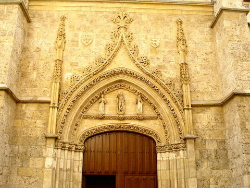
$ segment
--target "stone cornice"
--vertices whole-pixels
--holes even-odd
[[[235,8],[221,7],[218,12],[216,16],[214,18],[210,26],[210,28],[213,28],[216,24],[220,17],[224,11],[231,12],[250,12],[250,9],[239,8]]]
[[[14,92],[6,85],[4,84],[0,84],[0,91],[4,91],[17,103],[50,103],[50,101],[51,101],[49,97],[22,97],[18,98]]]
[[[250,90],[235,90],[233,91],[222,99],[222,100],[206,101],[192,101],[192,107],[210,106],[222,106],[224,105],[231,100],[236,96],[250,96]]]
[[[102,11],[109,12],[113,12],[121,7],[123,7],[130,10],[128,12],[140,13],[143,11],[150,13],[165,13],[178,14],[178,15],[186,13],[187,14],[195,14],[195,15],[199,14],[213,16],[213,4],[209,2],[182,1],[150,1],[152,0],[146,1],[115,1],[117,0],[109,1],[95,1],[86,0],[88,1],[78,0],[57,0],[53,1],[43,0],[29,0],[29,10],[52,10],[50,11],[58,10],[63,10],[70,11],[68,10],[77,11],[82,11],[89,12],[94,11],[98,12]]]
[[[54,2],[77,2],[96,3],[122,3],[139,4],[178,4],[195,5],[213,5],[213,3],[212,2],[200,1],[181,1],[161,0],[111,0],[113,1],[107,0],[54,0]],[[29,0],[32,1],[42,1],[47,2],[52,0]]]
[[[0,5],[16,4],[18,4],[21,8],[26,19],[28,23],[31,23],[31,20],[28,10],[25,5],[23,1],[24,0],[2,0],[4,1],[0,1]]]
[[[231,100],[233,97],[238,96],[250,96],[250,90],[235,90],[233,91],[221,100],[202,101],[194,100],[192,102],[192,107],[211,106],[222,106]],[[17,103],[50,103],[50,98],[48,97],[24,97],[18,98],[14,92],[6,85],[4,84],[0,84],[0,91],[4,91]]]

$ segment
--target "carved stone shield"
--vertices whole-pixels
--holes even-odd
[[[81,40],[84,45],[86,46],[90,45],[93,41],[93,35],[89,35],[91,34],[87,35],[82,35],[82,36]]]
[[[160,44],[160,38],[158,37],[151,37],[151,41],[150,44],[152,47],[157,48]]]

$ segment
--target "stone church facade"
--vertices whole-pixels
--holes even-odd
[[[247,17],[250,2],[237,0],[199,1],[167,1],[159,0],[137,1],[84,1],[12,0],[0,1],[0,123],[0,188],[81,188],[87,186],[83,184],[86,165],[95,159],[91,157],[82,165],[87,152],[87,141],[98,136],[114,133],[129,133],[141,136],[155,144],[152,153],[156,153],[156,180],[154,187],[165,188],[250,188],[250,33]],[[115,188],[127,188],[126,183],[119,182]],[[115,177],[119,165],[115,166],[112,172]],[[102,172],[101,168],[97,173],[109,175],[109,171]],[[142,166],[148,165],[154,159],[150,158]],[[128,143],[134,143],[124,136]],[[95,150],[90,145],[91,153]],[[132,171],[129,177],[137,172]],[[142,180],[147,179],[145,173]]]

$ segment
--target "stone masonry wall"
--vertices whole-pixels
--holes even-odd
[[[13,127],[12,134],[10,138],[10,144],[11,152],[9,160],[10,160],[9,168],[11,171],[7,178],[8,182],[6,187],[34,188],[38,188],[43,187],[44,167],[45,143],[46,145],[44,134],[46,133],[47,123],[48,125],[49,104],[29,103],[23,103],[17,105],[16,114]]]
[[[230,161],[229,166],[232,171],[232,186],[245,188],[250,186],[250,174],[249,176],[250,169],[249,165],[250,155],[249,150],[250,144],[250,130],[249,126],[250,118],[249,114],[250,106],[250,97],[236,97],[226,105],[224,109],[224,113],[226,129],[226,134],[228,150],[228,156]]]
[[[220,69],[222,82],[222,92],[224,97],[235,90],[244,91],[248,91],[250,83],[249,75],[250,67],[250,50],[249,29],[246,20],[246,13],[237,13],[224,11],[216,24],[214,28],[218,61],[220,65]],[[247,123],[249,119],[247,115],[247,109],[249,109],[249,97],[236,97],[225,105],[223,110],[226,130],[226,143],[228,151],[229,167],[232,172],[232,181],[231,185],[234,187],[246,187],[250,185],[249,176],[249,169],[246,163],[249,159],[246,148],[249,143],[249,139],[247,139],[249,132],[247,128]]]
[[[72,76],[82,75],[84,68],[92,64],[97,56],[104,56],[105,45],[110,42],[110,33],[116,30],[116,26],[111,20],[116,15],[116,11],[125,4],[121,3],[117,5],[103,4],[103,8],[91,4],[87,7],[80,4],[81,9],[73,7],[71,8],[62,6],[49,7],[45,10],[31,1],[30,6],[30,12],[33,22],[28,26],[27,33],[27,39],[22,56],[20,84],[20,96],[26,97],[31,96],[39,97],[43,96],[50,97],[50,85],[53,71],[55,52],[54,44],[61,14],[67,17],[65,22],[66,30],[66,47],[64,52],[63,75],[63,90],[67,90],[71,83]],[[192,87],[192,96],[193,100],[217,100],[220,96],[220,87],[218,69],[215,59],[214,45],[212,39],[212,30],[208,27],[212,20],[212,7],[203,12],[198,8],[194,7],[193,11],[185,11],[184,6],[181,14],[179,11],[171,12],[164,5],[152,7],[151,11],[144,11],[144,5],[131,5],[132,9],[128,6],[126,10],[134,20],[128,30],[134,33],[134,44],[138,44],[140,56],[147,56],[151,62],[151,66],[160,69],[165,81],[174,91],[181,91],[179,74],[178,55],[176,44],[176,34],[177,30],[176,21],[180,17],[183,21],[184,32],[186,36],[188,47],[188,61],[190,69]],[[151,39],[155,37],[161,38],[159,47],[154,48],[150,45]],[[86,35],[90,36],[94,41],[86,47],[82,41]],[[153,8],[162,8],[158,14]]]
[[[250,88],[250,81],[249,76],[250,66],[249,61],[250,63],[250,39],[249,37],[250,31],[246,20],[247,18],[245,13],[240,13],[228,12],[224,11],[214,28],[214,36],[215,34],[217,56],[219,64],[219,68],[221,76],[222,82],[222,93],[223,97],[224,97],[234,90],[237,89],[242,89],[246,90]]]
[[[193,118],[195,135],[199,137],[195,140],[196,158],[197,180],[199,188],[223,187],[232,188],[230,179],[231,175],[231,171],[229,168],[228,153],[226,145],[226,135],[223,114],[223,107],[193,107]]]
[[[96,4],[90,3],[69,4],[61,2],[52,6],[41,6],[43,2],[30,1],[29,13],[33,22],[26,25],[26,21],[18,5],[0,5],[0,54],[1,58],[0,71],[0,84],[7,84],[19,98],[31,98],[35,101],[37,97],[50,98],[52,77],[55,61],[55,41],[61,15],[66,15],[66,47],[64,53],[62,91],[67,90],[77,76],[81,75],[86,67],[94,62],[96,57],[104,55],[105,45],[111,41],[110,36],[111,32],[116,30],[116,25],[111,21],[119,7],[124,7],[134,20],[128,30],[134,33],[133,43],[139,46],[140,56],[147,56],[151,62],[151,66],[160,70],[163,76],[162,78],[174,92],[181,92],[180,76],[176,43],[176,20],[181,17],[188,47],[187,60],[190,75],[192,100],[201,101],[207,101],[220,100],[235,89],[248,90],[250,86],[250,79],[249,75],[250,67],[249,29],[247,25],[245,13],[223,12],[214,28],[209,27],[213,19],[213,6],[207,6],[162,5],[152,4],[148,6],[143,4],[109,3]],[[236,97],[223,106],[217,107],[213,106],[193,107],[194,134],[198,136],[195,142],[197,178],[198,188],[213,188],[224,187],[229,188],[250,186],[250,156],[249,152],[250,134],[249,116],[250,104],[249,97]],[[5,91],[0,91],[0,122],[4,122],[0,128],[0,157],[0,183],[0,187],[31,188],[38,188],[43,187],[44,177],[49,183],[50,177],[45,171],[46,144],[44,135],[48,124],[49,114],[49,103],[24,102],[16,104]],[[152,38],[160,38],[160,45],[156,49],[150,45]],[[93,39],[92,43],[86,46],[83,42],[85,36]]]
[[[20,55],[22,51],[22,47],[24,38],[24,34],[26,23],[23,13],[19,5],[0,5],[0,49],[1,47],[0,54],[1,59],[0,68],[0,82],[1,86],[10,88],[12,92],[17,93],[17,82],[19,75],[19,69]],[[0,162],[0,186],[5,188],[9,181],[11,176],[17,174],[16,168],[9,168],[14,163],[11,158],[13,154],[13,149],[11,146],[10,140],[13,133],[13,121],[15,117],[16,103],[8,92],[2,90],[0,96],[0,113],[1,115],[0,120],[1,124],[0,129],[0,143],[1,141],[0,152],[1,157]]]
[[[0,5],[0,26],[1,24],[0,33],[0,44],[1,50],[0,55],[2,59],[0,71],[0,84],[5,84],[15,93],[17,93],[17,83],[19,75],[19,67],[20,57],[22,50],[25,33],[26,21],[22,11],[19,5]]]
[[[10,138],[12,134],[12,129],[16,105],[15,101],[4,91],[0,91],[0,126],[0,155],[0,186],[1,188],[5,188],[7,184],[9,176],[13,173],[9,167],[11,165],[11,161],[10,157],[12,154],[12,149],[10,145]]]

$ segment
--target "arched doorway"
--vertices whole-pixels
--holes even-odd
[[[83,159],[83,181],[82,188],[129,188],[133,187],[140,188],[157,188],[157,162],[155,144],[154,140],[151,138],[140,134],[129,132],[107,132],[109,133],[104,133],[88,138],[85,143],[85,148]]]

